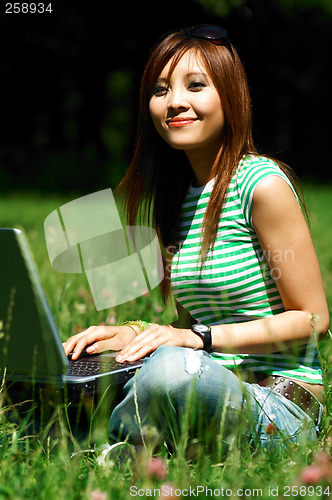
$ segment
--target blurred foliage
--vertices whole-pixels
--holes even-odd
[[[297,10],[306,10],[314,8],[320,9],[325,13],[330,16],[332,16],[332,4],[331,0],[277,0],[287,13],[293,13]]]
[[[325,13],[330,16],[332,16],[332,4],[331,0],[277,0],[283,9],[288,13],[293,13],[299,10],[306,10],[314,8],[320,9]],[[199,3],[207,9],[211,11],[218,16],[222,17],[227,15],[234,8],[240,7],[246,4],[246,0],[198,0]]]
[[[235,7],[240,7],[245,4],[245,0],[198,0],[198,2],[206,8],[206,9],[211,11],[218,16],[222,17],[227,15],[228,13],[229,15],[230,10]]]
[[[132,92],[132,87],[133,79],[130,70],[125,69],[116,70],[109,74],[106,80],[106,100],[109,111],[104,120],[102,130],[102,136],[103,142],[108,150],[112,153],[112,162],[118,166],[116,173],[112,172],[112,179],[108,179],[115,184],[120,181],[120,178],[126,165],[123,155],[128,143],[128,133],[131,116],[132,111],[128,105],[128,98]]]
[[[139,90],[143,71],[151,46],[166,32],[186,25],[207,23],[225,26],[244,63],[250,86],[254,116],[254,137],[260,151],[277,157],[291,165],[300,176],[331,177],[330,169],[325,168],[329,161],[330,125],[329,111],[331,99],[328,57],[331,51],[331,0],[170,0],[163,10],[151,0],[123,2],[115,5],[108,1],[93,11],[90,4],[76,0],[59,1],[51,16],[0,16],[0,86],[1,131],[0,138],[0,193],[16,189],[34,189],[47,192],[91,191],[116,186],[131,160],[135,146]]]

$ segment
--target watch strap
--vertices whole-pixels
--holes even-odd
[[[210,352],[214,350],[212,347],[211,329],[209,326],[197,323],[193,325],[192,324],[191,330],[202,339],[203,343],[203,350]],[[204,328],[201,332],[198,325],[202,325]]]

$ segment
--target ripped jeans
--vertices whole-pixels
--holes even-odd
[[[312,421],[301,408],[269,388],[243,382],[232,372],[216,362],[204,351],[197,351],[188,348],[161,346],[155,352],[144,364],[134,377],[129,380],[124,388],[125,398],[114,409],[110,417],[109,436],[114,441],[127,438],[135,444],[141,444],[145,429],[156,427],[163,440],[176,441],[187,431],[194,436],[201,431],[210,430],[211,440],[221,439],[227,448],[236,440],[242,439],[254,449],[259,447],[276,449],[285,447],[286,443],[306,443],[317,438],[317,432]]]

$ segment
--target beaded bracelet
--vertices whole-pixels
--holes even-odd
[[[137,334],[137,333],[133,326],[138,326],[138,327],[141,333],[151,325],[145,321],[139,320],[134,320],[132,321],[127,321],[122,323],[121,326],[129,326],[134,332],[136,336]]]

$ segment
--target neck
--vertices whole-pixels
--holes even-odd
[[[217,150],[212,150],[211,148],[202,150],[190,150],[185,152],[193,170],[198,186],[203,186],[208,182],[215,177],[216,173],[216,167],[219,161],[222,149],[219,146]]]

